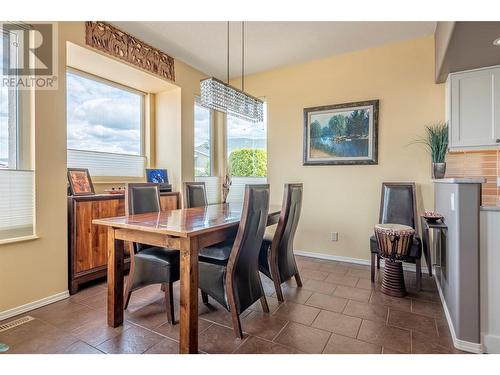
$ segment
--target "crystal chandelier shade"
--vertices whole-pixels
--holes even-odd
[[[263,122],[263,101],[250,95],[219,80],[212,77],[200,81],[200,94],[201,104],[209,108],[229,114],[251,122]]]

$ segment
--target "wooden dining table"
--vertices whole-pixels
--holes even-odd
[[[123,308],[124,300],[124,242],[128,241],[155,246],[172,248],[180,251],[180,334],[179,353],[198,353],[198,251],[205,247],[216,244],[235,236],[240,221],[243,203],[224,203],[192,208],[163,211],[158,213],[150,213],[117,217],[94,219],[91,223],[108,227],[107,246],[108,259],[107,268],[107,320],[109,326],[116,327],[123,324],[124,314]],[[270,206],[267,226],[277,223],[281,210],[281,206]]]

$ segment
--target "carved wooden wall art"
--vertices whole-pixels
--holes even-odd
[[[174,59],[161,51],[105,22],[97,21],[88,21],[86,24],[86,44],[91,47],[95,48],[162,77],[175,82]]]

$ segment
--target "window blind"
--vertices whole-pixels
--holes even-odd
[[[145,172],[145,157],[137,155],[120,154],[103,152],[99,152],[82,150],[68,149],[67,152],[67,164],[68,168],[88,168],[91,176],[115,176],[138,177],[143,177]]]
[[[33,235],[34,225],[34,171],[0,169],[0,240],[11,238],[22,237]]]
[[[221,178],[216,176],[210,176],[208,177],[195,177],[195,182],[205,182],[205,186],[207,195],[208,204],[221,203]]]
[[[267,177],[232,177],[232,183],[227,200],[227,202],[243,202],[244,198],[245,186],[247,184],[267,184]]]

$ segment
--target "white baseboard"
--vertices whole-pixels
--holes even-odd
[[[0,312],[0,321],[4,320],[23,313],[39,308],[47,305],[70,297],[68,289],[66,291],[31,302],[14,308]]]
[[[347,257],[334,255],[330,255],[321,253],[316,253],[296,250],[295,249],[294,254],[301,256],[314,258],[335,261],[352,263],[366,265],[370,265],[370,261],[368,260],[356,258]]]
[[[483,337],[483,341],[485,352],[492,354],[500,354],[500,336],[490,335],[484,335]]]
[[[370,260],[341,256],[310,252],[295,250],[294,254],[301,256],[314,258],[328,260],[366,265],[370,266]],[[403,269],[406,271],[415,272],[415,267],[413,264],[403,263]],[[427,274],[428,272],[426,267],[422,266],[422,272]],[[381,259],[381,267],[382,269],[385,265],[384,259]]]
[[[483,345],[479,343],[470,342],[458,339],[455,332],[452,322],[451,318],[440,284],[436,278],[436,283],[440,298],[445,314],[445,315],[455,348],[464,351],[472,353],[480,354],[484,352]]]

